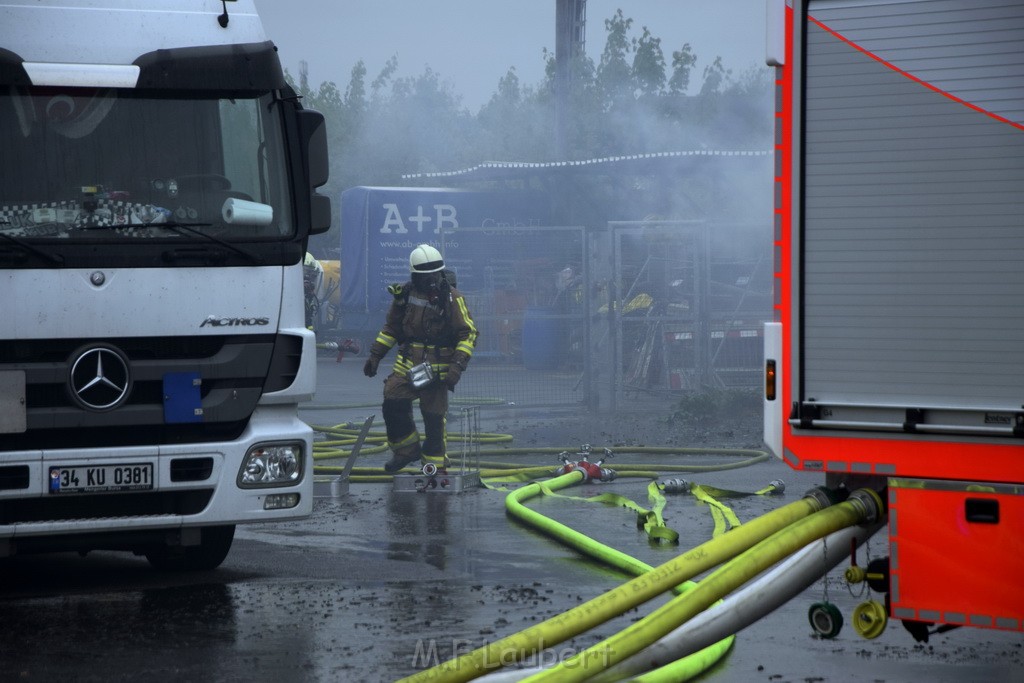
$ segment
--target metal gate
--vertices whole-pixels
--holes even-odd
[[[771,314],[771,268],[768,262],[770,227],[710,223],[702,221],[609,222],[608,243],[613,270],[608,289],[608,301],[596,311],[606,322],[599,333],[609,338],[605,353],[610,353],[615,405],[632,392],[699,390],[706,387],[756,387],[760,381],[762,357],[762,327]],[[764,239],[738,239],[738,235],[764,235]]]

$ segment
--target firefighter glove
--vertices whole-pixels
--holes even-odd
[[[363,372],[368,377],[374,377],[377,373],[378,366],[380,362],[381,358],[378,356],[371,354],[367,359],[364,365]]]

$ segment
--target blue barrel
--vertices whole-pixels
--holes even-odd
[[[559,317],[556,309],[549,307],[533,307],[524,309],[522,329],[522,354],[524,367],[533,370],[552,370],[558,368],[565,353],[565,320]]]

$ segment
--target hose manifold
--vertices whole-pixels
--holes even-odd
[[[598,480],[602,482],[609,482],[614,480],[617,476],[616,471],[609,468],[600,467],[600,463],[595,463],[584,460],[575,462],[567,461],[564,465],[556,470],[555,474],[560,475],[567,474],[576,471],[583,472],[583,482],[587,482],[593,480]]]
[[[608,447],[603,449],[604,458],[593,462],[588,459],[592,449],[591,444],[583,444],[576,455],[580,460],[572,461],[568,451],[563,451],[559,454],[559,458],[564,464],[554,472],[557,476],[576,471],[582,472],[584,476],[583,481],[585,482],[596,479],[605,483],[616,479],[617,473],[612,469],[601,467],[604,460],[612,457],[613,453]]]

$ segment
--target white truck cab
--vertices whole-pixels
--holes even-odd
[[[321,114],[304,109],[284,78],[274,45],[267,39],[251,0],[189,2],[114,0],[0,0],[0,384],[0,555],[67,550],[113,549],[140,552],[159,568],[212,568],[224,561],[238,523],[295,520],[309,515],[312,508],[312,432],[297,416],[297,406],[315,390],[315,342],[304,322],[302,266],[309,236],[330,226],[330,200],[314,191],[328,180],[326,137]]]

